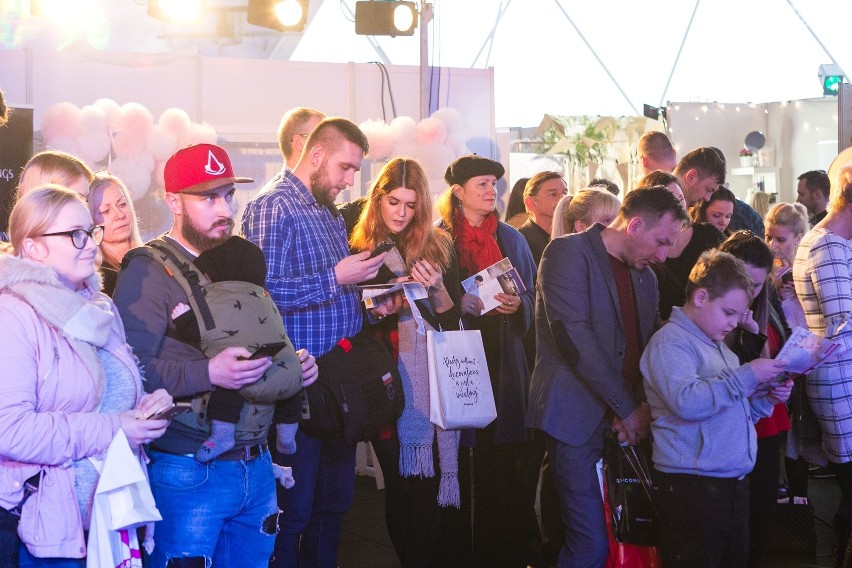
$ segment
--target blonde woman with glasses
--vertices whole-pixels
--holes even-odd
[[[172,404],[172,397],[162,389],[143,397],[142,379],[134,356],[126,343],[122,323],[111,300],[100,292],[95,269],[97,246],[103,238],[103,227],[94,224],[80,195],[61,186],[44,186],[33,189],[20,198],[9,216],[11,242],[4,245],[0,254],[0,327],[6,335],[0,347],[0,432],[0,519],[0,566],[85,566],[86,542],[98,473],[88,458],[102,455],[120,430],[138,456],[142,445],[162,436],[169,421],[146,418]],[[26,499],[37,488],[31,501]]]

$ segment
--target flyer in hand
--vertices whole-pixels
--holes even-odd
[[[818,367],[833,353],[840,347],[839,343],[819,336],[801,327],[797,326],[775,359],[786,361],[787,365],[786,373],[805,374]]]
[[[382,303],[391,295],[399,291],[403,291],[407,300],[411,303],[414,300],[423,299],[428,297],[428,293],[423,285],[412,280],[406,280],[387,284],[371,285],[359,286],[362,296],[362,300],[368,309],[373,308]]]
[[[527,289],[508,257],[503,259],[468,278],[462,281],[462,286],[466,293],[472,294],[480,298],[484,305],[481,314],[490,311],[501,304],[493,297],[499,293],[504,293],[518,295]]]

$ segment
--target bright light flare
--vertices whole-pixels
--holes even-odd
[[[283,0],[275,5],[274,10],[276,16],[282,25],[289,27],[295,26],[302,20],[304,13],[304,6],[297,0]]]
[[[174,23],[192,23],[200,20],[203,10],[203,5],[202,0],[148,0],[151,2],[156,2],[158,5],[163,18]]]
[[[414,13],[411,7],[405,4],[401,4],[394,9],[394,25],[396,29],[402,32],[407,31],[411,28],[414,23]]]

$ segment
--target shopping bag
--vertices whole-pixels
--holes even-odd
[[[605,568],[662,568],[662,561],[657,548],[653,546],[646,546],[622,543],[617,540],[614,533],[612,515],[603,471],[604,467],[603,460],[598,460],[597,465],[597,470],[602,496],[605,520],[609,546],[609,554]]]
[[[100,474],[96,489],[88,538],[87,564],[89,568],[104,567],[141,568],[141,553],[136,531],[136,527],[163,520],[155,504],[146,473],[139,458],[131,449],[123,430],[118,430],[103,460],[90,458]]]
[[[614,534],[618,542],[640,545],[655,545],[657,540],[658,519],[653,502],[653,488],[647,456],[651,447],[646,443],[640,446],[620,445],[614,432],[609,431],[605,434],[604,445],[604,472]]]
[[[496,418],[496,407],[481,336],[479,330],[439,331],[427,330],[428,367],[430,390],[430,421],[444,429],[475,428],[484,428]]]

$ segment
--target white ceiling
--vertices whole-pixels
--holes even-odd
[[[765,102],[822,96],[816,73],[820,64],[829,62],[829,51],[841,66],[852,72],[852,43],[847,39],[852,3],[846,0],[703,0],[666,0],[433,0],[435,18],[429,29],[430,64],[445,67],[494,67],[496,122],[498,126],[528,126],[537,124],[543,114],[632,114],[645,103],[655,105],[669,101]],[[210,12],[199,25],[179,27],[148,18],[143,0],[95,0],[82,25],[29,15],[29,0],[0,0],[0,39],[5,49],[90,49],[141,52],[186,52],[212,56],[291,59],[296,61],[363,62],[381,60],[391,64],[418,65],[421,38],[374,38],[374,46],[367,37],[354,35],[354,0],[311,0],[309,26],[301,34],[285,34],[248,25],[241,9],[247,3],[234,0],[207,0]],[[672,68],[694,9],[696,13],[676,68]],[[803,18],[826,48],[822,48],[794,10]],[[454,86],[441,84],[442,94]]]

